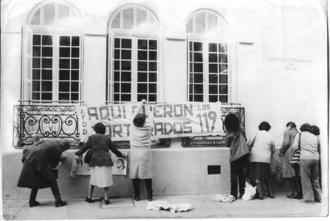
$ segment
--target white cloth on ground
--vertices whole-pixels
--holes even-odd
[[[230,203],[234,202],[235,201],[235,197],[229,194],[218,194],[216,195],[215,196],[215,200],[219,202]]]
[[[180,212],[186,212],[192,209],[192,207],[191,203],[170,203],[167,201],[151,201],[153,202],[148,202],[146,208],[148,210],[157,210],[155,211],[163,210],[167,210],[171,212],[171,213]]]

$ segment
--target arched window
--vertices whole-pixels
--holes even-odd
[[[82,41],[80,33],[74,30],[77,20],[80,16],[79,11],[72,5],[64,1],[45,1],[34,7],[28,17],[27,24],[23,26],[22,49],[23,60],[22,73],[22,92],[21,96],[23,100],[41,103],[46,102],[77,102],[81,100],[81,82],[82,66],[81,62],[82,48]]]
[[[186,26],[186,31],[188,35],[188,101],[201,102],[222,102],[226,103],[230,101],[230,74],[228,70],[228,46],[224,40],[224,34],[226,33],[227,25],[224,19],[217,13],[211,10],[202,9],[194,12],[189,16]]]
[[[158,38],[159,28],[159,24],[158,19],[154,13],[149,9],[142,5],[136,4],[130,4],[121,7],[114,12],[110,19],[108,28],[109,34],[109,46],[108,51],[109,56],[108,67],[107,102],[120,102],[139,101],[143,99],[152,102],[156,102],[158,98],[159,85],[158,87],[160,68],[160,43]]]

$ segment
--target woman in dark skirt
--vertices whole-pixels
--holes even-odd
[[[36,199],[38,189],[46,188],[50,187],[54,196],[55,200],[55,206],[58,207],[68,204],[64,201],[62,201],[59,189],[57,183],[57,175],[54,169],[57,166],[61,159],[61,154],[65,151],[70,148],[69,142],[49,141],[43,141],[45,142],[40,142],[32,148],[25,155],[23,159],[24,164],[18,181],[18,187],[30,188],[31,192],[29,202],[30,207],[38,206],[39,202]]]
[[[257,187],[258,198],[263,199],[264,194],[263,193],[263,187],[266,187],[269,197],[272,198],[274,197],[273,192],[270,181],[270,165],[271,157],[275,151],[275,147],[274,142],[271,136],[268,132],[271,127],[269,123],[264,121],[259,124],[259,130],[252,140],[248,141],[248,145],[251,149],[250,156],[250,161],[248,170],[249,178],[254,181]]]

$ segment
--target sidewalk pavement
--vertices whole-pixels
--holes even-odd
[[[68,201],[68,205],[64,207],[55,208],[53,199],[37,199],[42,204],[37,207],[29,208],[27,200],[11,199],[3,199],[3,215],[4,219],[9,220],[17,219],[22,220],[53,219],[90,219],[119,218],[216,218],[241,217],[269,217],[326,216],[328,213],[328,202],[308,204],[300,200],[289,199],[282,195],[277,195],[274,199],[266,198],[263,200],[244,201],[240,199],[232,203],[221,203],[214,200],[214,195],[181,195],[179,196],[158,196],[154,197],[154,201],[159,200],[175,203],[179,203],[190,202],[193,207],[192,211],[179,213],[172,213],[168,211],[154,211],[146,210],[147,200],[134,201],[130,198],[112,198],[110,205],[106,206],[102,202],[86,203],[83,198],[73,198]]]

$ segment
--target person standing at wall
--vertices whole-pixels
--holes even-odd
[[[88,137],[87,143],[82,146],[82,148],[75,153],[79,157],[79,161],[82,162],[82,157],[83,153],[87,151],[91,151],[91,158],[89,163],[90,171],[90,182],[88,195],[85,200],[90,203],[93,202],[92,197],[95,186],[99,188],[103,188],[104,192],[104,200],[105,204],[109,204],[110,202],[108,197],[109,187],[113,185],[112,173],[112,169],[113,163],[109,152],[109,148],[115,155],[121,157],[125,156],[119,151],[117,149],[111,140],[110,137],[105,135],[106,129],[103,123],[100,122],[95,124],[93,128],[96,133]]]
[[[280,155],[282,158],[282,176],[283,178],[288,180],[292,193],[286,196],[289,198],[294,198],[298,199],[302,198],[302,194],[301,187],[299,167],[297,168],[293,168],[290,163],[294,153],[294,151],[292,147],[293,142],[298,131],[296,128],[296,124],[292,122],[288,122],[286,125],[286,130],[284,133],[284,137],[282,146],[280,150]]]
[[[145,108],[146,100],[142,100],[135,112],[133,116],[133,120],[130,126],[130,141],[129,176],[133,183],[134,195],[134,199],[139,202],[140,198],[140,193],[139,184],[141,179],[145,181],[147,193],[147,199],[152,202],[152,179],[153,175],[152,168],[152,162],[151,139],[152,131],[153,127],[153,123],[150,119],[152,116],[152,114],[149,115],[149,122],[146,121],[147,117]]]
[[[28,151],[23,159],[24,163],[18,182],[18,187],[23,187],[30,188],[31,190],[29,201],[29,206],[31,207],[38,206],[40,203],[36,199],[37,193],[39,189],[46,188],[50,187],[55,199],[55,206],[59,207],[67,205],[68,202],[62,201],[60,193],[57,182],[57,175],[54,169],[58,164],[60,162],[62,153],[71,147],[67,141],[62,142],[58,141],[46,141],[41,142],[37,142],[35,146]]]
[[[248,161],[249,153],[249,147],[247,146],[247,142],[245,136],[240,128],[240,124],[239,120],[237,116],[233,114],[228,114],[224,121],[225,128],[227,133],[226,136],[226,146],[231,148],[230,149],[231,183],[231,193],[237,200],[238,196],[238,188],[240,197],[242,197],[244,193],[245,181],[245,173]]]
[[[269,133],[271,127],[268,122],[262,121],[258,127],[259,131],[256,134],[253,139],[248,141],[248,145],[251,149],[248,170],[249,178],[254,181],[257,187],[258,197],[259,199],[263,199],[264,196],[263,191],[264,187],[266,188],[268,193],[268,197],[273,198],[274,196],[270,180],[270,166],[271,158],[275,151],[275,145],[273,139]]]
[[[293,149],[301,148],[300,157],[300,168],[301,178],[303,197],[304,201],[308,203],[311,202],[321,202],[321,191],[319,179],[319,161],[320,157],[319,153],[320,143],[319,138],[310,132],[311,130],[311,126],[305,122],[300,128],[301,133],[299,137],[297,134],[293,144]]]
[[[311,126],[311,130],[310,132],[319,138],[320,132],[319,127],[315,125],[313,125]],[[319,164],[319,169],[320,179],[319,179],[321,190],[322,188],[322,178],[321,174],[322,176],[321,167],[321,152],[320,152],[321,150],[319,145],[319,153],[320,157]]]

